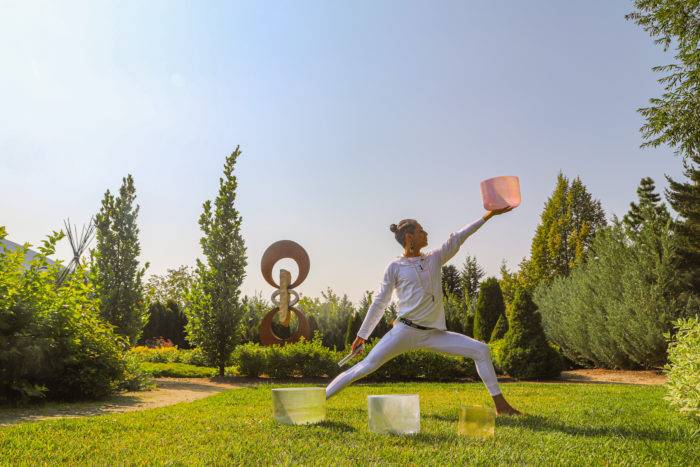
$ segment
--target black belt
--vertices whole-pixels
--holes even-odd
[[[433,328],[427,327],[416,324],[406,318],[400,317],[397,320],[411,327],[422,330],[430,330],[435,328]]]

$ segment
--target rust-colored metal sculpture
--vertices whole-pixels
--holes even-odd
[[[261,267],[262,275],[268,283],[277,289],[272,295],[271,299],[275,307],[266,314],[261,322],[260,329],[260,340],[262,345],[283,344],[290,342],[297,342],[302,337],[308,340],[311,336],[310,325],[304,314],[293,306],[299,301],[299,294],[292,289],[302,283],[307,276],[310,268],[310,262],[308,254],[300,244],[290,240],[281,240],[270,245],[263,254],[261,261]],[[298,322],[297,330],[287,339],[281,338],[274,334],[272,327],[273,317],[279,312],[281,325],[288,327],[291,319],[291,311],[296,315]],[[297,264],[299,272],[297,279],[291,284],[291,272],[281,269],[279,283],[275,282],[272,276],[273,267],[278,261],[286,258],[294,260]],[[290,295],[294,295],[294,300],[290,302]]]

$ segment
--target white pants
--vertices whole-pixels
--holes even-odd
[[[386,335],[385,334],[364,359],[335,378],[326,388],[326,399],[330,398],[347,385],[372,373],[389,360],[405,352],[422,348],[471,358],[475,361],[476,368],[490,395],[494,396],[501,393],[490,356],[489,347],[484,343],[464,335],[455,332],[436,330],[420,330],[398,322]]]

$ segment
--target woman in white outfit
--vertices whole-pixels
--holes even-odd
[[[488,345],[464,335],[446,330],[442,293],[442,266],[456,254],[463,242],[492,216],[511,211],[511,207],[488,212],[478,220],[453,233],[441,247],[424,254],[419,251],[427,245],[427,233],[418,222],[412,219],[404,219],[398,225],[392,224],[390,229],[404,249],[404,254],[391,261],[385,269],[383,280],[352,345],[353,350],[366,341],[382,317],[395,289],[398,297],[398,315],[393,327],[373,348],[366,358],[335,378],[326,389],[326,397],[330,398],[347,385],[373,372],[386,362],[402,353],[420,348],[468,357],[474,360],[479,375],[493,399],[498,414],[520,414],[517,410],[510,406],[501,393],[491,359]]]

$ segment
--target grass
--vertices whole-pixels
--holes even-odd
[[[287,426],[275,424],[271,416],[271,388],[285,386],[261,384],[255,387],[231,390],[198,401],[145,411],[77,419],[50,420],[0,428],[0,463],[67,463],[72,464],[151,463],[222,464],[226,463],[303,464],[409,463],[428,464],[520,463],[535,464],[649,464],[654,463],[696,465],[700,463],[700,443],[691,436],[698,425],[671,410],[663,400],[664,388],[623,385],[538,383],[509,383],[502,386],[511,403],[529,415],[522,417],[501,417],[497,418],[496,437],[489,440],[472,440],[456,435],[458,404],[491,403],[482,383],[395,383],[350,386],[327,402],[327,421],[314,426]],[[421,408],[421,433],[413,436],[375,435],[367,429],[367,395],[388,393],[419,393]]]
[[[217,368],[197,366],[189,364],[179,363],[163,363],[141,362],[140,365],[143,370],[155,377],[185,377],[189,378],[204,377],[209,377],[216,376],[218,372]]]

